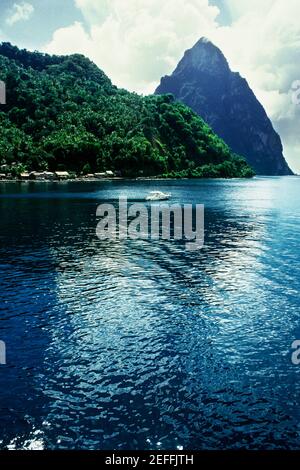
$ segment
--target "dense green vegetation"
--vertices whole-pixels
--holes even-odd
[[[175,102],[172,95],[142,97],[115,87],[102,71],[84,56],[76,55],[64,57],[52,56],[20,50],[8,43],[1,43],[0,48],[0,79],[6,83],[8,104],[0,106],[0,163],[7,166],[6,171],[17,173],[26,170],[69,170],[78,174],[98,171],[113,170],[124,176],[149,176],[160,175],[176,177],[251,177],[253,172],[243,159],[234,155],[223,141],[213,133],[209,126],[186,106]]]

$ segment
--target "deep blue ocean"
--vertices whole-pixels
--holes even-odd
[[[300,449],[300,367],[291,362],[292,342],[300,338],[300,177],[284,177],[247,180],[206,180],[67,183],[1,183],[0,188],[0,339],[6,343],[7,365],[0,365],[0,448],[73,449]],[[117,202],[119,195],[127,196],[130,201],[143,200],[149,192],[156,189],[172,193],[171,203],[205,204],[205,247],[199,251],[187,251],[180,241],[146,240],[100,241],[96,236],[96,207],[103,201]]]

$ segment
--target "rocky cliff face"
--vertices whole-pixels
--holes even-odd
[[[275,131],[263,107],[257,99],[244,78],[230,70],[227,60],[219,49],[206,39],[202,37],[193,48],[185,52],[184,56],[171,76],[164,77],[155,93],[159,94],[172,93],[176,98],[189,106],[202,117],[225,142],[237,153],[246,157],[247,161],[259,175],[288,175],[293,174],[283,156],[283,149],[280,137]]]

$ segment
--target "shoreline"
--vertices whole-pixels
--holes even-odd
[[[174,178],[169,178],[147,177],[138,177],[134,178],[126,177],[108,177],[106,178],[79,178],[57,179],[31,179],[21,180],[16,178],[0,179],[0,183],[20,183],[18,184],[27,183],[59,183],[80,182],[101,182],[124,181],[157,181],[174,180]],[[187,179],[189,178],[180,178],[180,180]]]
[[[87,182],[87,183],[94,182],[101,182],[126,181],[171,181],[194,180],[252,180],[256,178],[271,178],[294,177],[299,177],[300,175],[256,175],[250,178],[235,177],[229,178],[220,177],[216,178],[189,178],[155,177],[156,176],[150,177],[117,177],[95,178],[88,178],[80,177],[76,178],[56,179],[29,179],[23,180],[15,178],[0,179],[0,183],[16,183],[20,184],[37,183],[73,183],[78,182],[82,183]]]

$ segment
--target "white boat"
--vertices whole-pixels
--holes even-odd
[[[151,201],[168,200],[171,196],[171,194],[160,192],[162,191],[153,191],[149,193],[149,194],[146,198],[147,201]]]

